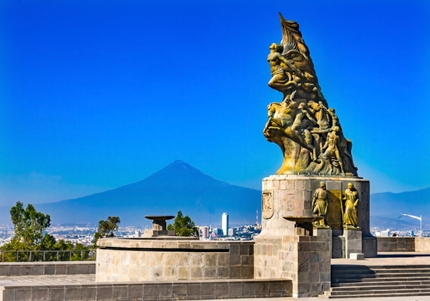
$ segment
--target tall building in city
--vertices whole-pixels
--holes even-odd
[[[229,217],[227,213],[223,213],[222,216],[222,225],[223,235],[227,236],[228,235],[229,221]]]

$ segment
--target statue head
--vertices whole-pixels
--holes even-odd
[[[351,189],[349,190],[354,189],[354,185],[352,183],[348,183],[347,185],[348,189]]]
[[[276,51],[277,48],[277,44],[276,43],[272,43],[269,48],[271,50]]]
[[[326,186],[324,182],[320,182],[320,188],[321,188],[325,190],[326,188]]]
[[[275,43],[272,43],[269,47],[269,49],[273,52],[275,52],[282,53],[283,49],[283,45],[279,45]]]

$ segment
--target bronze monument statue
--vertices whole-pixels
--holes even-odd
[[[357,206],[359,202],[359,194],[352,183],[348,183],[347,186],[348,188],[344,191],[343,200],[345,201],[344,205],[343,220],[343,224],[345,229],[359,229],[358,224]]]
[[[268,120],[263,132],[268,141],[276,143],[280,147],[284,157],[283,163],[276,174],[301,174],[318,175],[357,176],[357,169],[354,165],[351,153],[352,142],[345,138],[339,120],[334,109],[329,107],[321,91],[309,50],[302,38],[298,23],[286,20],[279,13],[283,36],[280,44],[272,43],[269,48],[270,52],[267,58],[272,76],[268,84],[272,88],[282,93],[282,102],[273,102],[268,105]]]
[[[320,187],[315,190],[313,199],[312,204],[312,210],[314,214],[314,215],[319,216],[324,218],[320,220],[315,222],[315,226],[318,227],[327,227],[327,223],[325,219],[326,217],[328,206],[328,193],[326,190],[326,186],[324,182],[320,182]]]

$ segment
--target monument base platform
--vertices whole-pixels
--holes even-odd
[[[237,279],[254,279],[254,242],[181,240],[176,237],[164,237],[164,239],[120,239],[112,238],[99,240],[98,244],[96,270],[96,282],[125,281],[167,281],[190,280]]]
[[[332,257],[344,257],[348,258],[350,253],[363,253],[367,257],[375,257],[377,253],[376,239],[369,232],[369,181],[355,177],[341,177],[286,175],[276,175],[263,179],[262,192],[262,233],[255,238],[255,255],[254,274],[256,279],[285,278],[293,280],[293,297],[316,297],[330,288],[330,270]],[[343,193],[350,183],[358,192],[358,202],[353,209],[358,217],[357,225],[344,228],[345,210],[345,205]],[[315,191],[322,188],[322,183],[327,208],[326,213],[320,221],[314,221],[313,230],[311,221],[315,219]]]
[[[104,286],[125,288],[124,295],[138,297],[143,295],[145,300],[172,300],[185,299],[190,300],[246,298],[261,298],[292,297],[292,281],[288,279],[254,279],[254,242],[241,242],[185,240],[177,237],[166,236],[155,239],[120,239],[112,238],[100,239],[98,243],[96,270],[96,282],[98,286]]]
[[[285,219],[286,216],[314,216],[312,203],[315,191],[320,187],[321,181],[326,185],[328,207],[326,215],[324,219],[327,226],[331,229],[332,237],[332,258],[347,258],[350,252],[357,253],[364,253],[366,257],[376,257],[377,253],[377,239],[370,234],[370,218],[369,214],[370,204],[370,188],[369,181],[358,177],[305,176],[303,175],[274,175],[263,179],[262,186],[263,201],[262,202],[262,232],[259,237],[268,236],[273,237],[292,236],[296,236],[295,224]],[[353,184],[359,195],[359,200],[356,210],[358,218],[358,227],[354,230],[348,229],[344,229],[343,221],[345,208],[343,197],[344,192],[347,188],[349,183]],[[361,232],[361,240],[360,244],[356,239],[356,244],[352,245],[351,238],[347,245],[354,248],[352,252],[344,251],[346,246],[345,233],[352,233],[348,236],[350,239],[354,231]]]

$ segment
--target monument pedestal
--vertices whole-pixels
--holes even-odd
[[[342,199],[342,194],[347,187],[348,183],[353,184],[359,194],[359,201],[356,208],[358,217],[358,224],[362,238],[362,251],[366,257],[376,257],[377,251],[376,238],[371,235],[370,230],[370,219],[369,215],[370,203],[370,189],[368,180],[355,177],[304,176],[296,175],[275,175],[263,179],[262,196],[262,233],[257,237],[273,237],[292,236],[296,235],[294,223],[286,221],[283,216],[293,216],[300,217],[313,215],[312,204],[313,194],[317,188],[319,188],[321,181],[325,183],[328,196],[327,200],[328,204],[326,219],[327,224],[330,228],[332,233],[333,258],[346,257],[346,253],[342,255],[342,242],[345,231],[357,231],[355,230],[343,230],[343,217],[344,207]]]
[[[350,258],[350,254],[353,253],[363,253],[362,250],[362,231],[358,230],[351,230],[345,229],[343,235],[345,239],[345,258]]]
[[[255,279],[269,279],[271,278],[292,279],[292,292],[293,297],[315,297],[322,294],[330,288],[331,258],[331,229],[314,229],[314,234],[319,236],[304,236],[294,235],[273,237],[265,236],[266,237],[258,236],[255,238],[254,267],[254,275]]]
[[[276,175],[263,179],[262,202],[262,233],[255,238],[254,269],[254,275],[255,279],[280,278],[287,278],[293,280],[293,297],[314,297],[321,294],[330,287],[330,271],[332,254],[342,254],[342,246],[339,242],[344,234],[349,246],[349,253],[364,253],[368,257],[372,255],[376,256],[377,249],[369,230],[369,181],[354,177],[332,177],[285,175]],[[325,183],[328,196],[327,200],[328,204],[326,221],[329,228],[315,228],[311,231],[298,232],[294,222],[284,219],[284,217],[306,217],[313,216],[312,200],[315,190],[320,187],[320,181]],[[344,230],[342,221],[343,211],[342,192],[346,189],[348,183],[352,183],[359,193],[359,202],[357,207],[358,223],[361,231],[353,230]],[[313,236],[302,235],[313,232]]]

